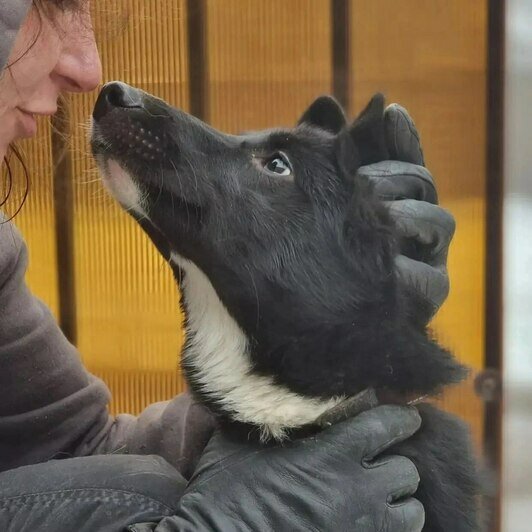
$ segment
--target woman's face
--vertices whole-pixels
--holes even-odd
[[[0,75],[0,162],[5,154],[9,144],[19,139],[33,137],[36,132],[36,117],[42,115],[50,116],[56,112],[58,96],[64,92],[86,92],[95,89],[101,79],[101,64],[96,47],[88,7],[82,12],[57,13],[52,22],[32,8],[17,37],[8,62],[9,67]]]

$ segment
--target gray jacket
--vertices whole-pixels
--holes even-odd
[[[32,0],[1,0],[0,5],[0,72],[6,65],[14,40],[30,6]]]
[[[160,455],[176,467],[186,478],[190,476],[214,428],[214,422],[210,413],[187,394],[183,394],[170,401],[153,404],[137,417],[125,413],[114,418],[107,413],[110,394],[104,382],[85,371],[76,348],[67,341],[46,306],[29,292],[24,280],[28,259],[26,246],[14,225],[3,220],[0,212],[0,471],[57,458],[93,455],[115,452]]]
[[[29,292],[24,280],[28,259],[27,249],[21,236],[13,224],[5,221],[0,211],[0,471],[57,458],[116,452],[160,455],[172,464],[186,477],[190,476],[201,453],[213,430],[214,422],[208,411],[196,403],[186,393],[170,401],[151,405],[138,417],[126,414],[113,417],[107,412],[110,394],[104,383],[86,371],[75,348],[65,338],[46,306]],[[0,69],[5,65],[18,29],[30,5],[30,0],[0,0]]]

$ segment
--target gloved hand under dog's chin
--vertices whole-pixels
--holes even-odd
[[[344,420],[314,435],[281,444],[274,442],[264,444],[244,440],[223,429],[217,430],[207,446],[174,515],[164,518],[161,522],[132,525],[129,530],[133,532],[182,532],[282,531],[292,532],[314,530],[334,532],[348,530],[371,532],[420,532],[424,523],[424,508],[413,496],[420,480],[415,466],[407,458],[391,454],[393,446],[407,439],[418,430],[421,420],[414,408],[386,405],[367,410],[355,417]]]
[[[451,214],[437,205],[438,198],[432,175],[424,166],[424,160],[418,134],[414,124],[407,111],[397,104],[391,104],[385,111],[385,126],[387,145],[391,160],[383,161],[362,167],[358,170],[358,174],[366,177],[372,182],[379,197],[388,204],[390,213],[395,223],[400,241],[401,254],[396,259],[397,270],[400,278],[424,311],[423,315],[426,324],[443,304],[449,293],[449,281],[447,269],[447,258],[450,243],[454,234],[455,222]]]

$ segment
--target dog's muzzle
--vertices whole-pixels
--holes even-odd
[[[93,148],[96,152],[100,151],[110,155],[122,155],[141,159],[148,163],[163,159],[167,143],[166,136],[153,120],[153,115],[148,108],[145,93],[122,82],[110,82],[103,87],[96,102],[93,112]]]

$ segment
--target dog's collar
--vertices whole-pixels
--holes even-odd
[[[417,394],[400,394],[400,393],[382,389],[377,391],[372,388],[368,388],[356,395],[348,398],[344,400],[318,417],[313,424],[321,428],[325,428],[342,421],[355,416],[380,404],[394,404],[414,406],[427,398],[427,395],[421,396]]]

